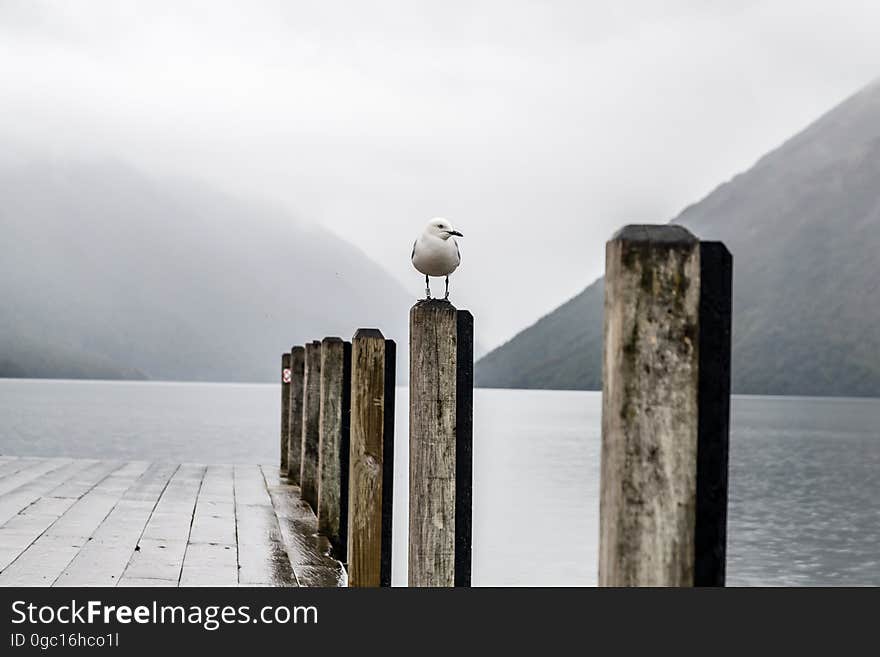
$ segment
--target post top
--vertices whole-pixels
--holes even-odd
[[[359,328],[354,335],[353,339],[364,339],[373,338],[384,339],[384,337],[380,330],[375,328]]]
[[[682,226],[674,224],[631,224],[623,227],[613,235],[612,241],[643,242],[673,244],[677,243],[684,244],[693,244],[699,241],[689,230]]]
[[[323,337],[322,343],[339,343],[343,342],[342,338],[341,337],[333,336]]]
[[[304,351],[305,347],[302,345],[296,345],[291,348],[291,353],[296,353]]]
[[[442,299],[433,298],[429,299],[422,299],[416,302],[412,309],[422,309],[445,310],[457,310],[455,306],[447,299]]]

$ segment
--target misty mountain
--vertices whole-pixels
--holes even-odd
[[[95,378],[136,378],[237,381],[276,381],[280,354],[292,345],[331,334],[350,338],[357,326],[376,327],[399,342],[406,337],[406,319],[411,300],[401,286],[359,250],[323,229],[297,220],[278,208],[228,196],[208,186],[188,180],[154,178],[117,162],[82,163],[37,161],[0,167],[0,376]]]
[[[703,239],[724,241],[734,256],[733,390],[738,393],[880,396],[880,86],[876,82],[820,118],[816,122],[674,219]],[[475,381],[479,386],[575,389],[601,389],[603,282],[601,278],[574,298],[477,362]]]

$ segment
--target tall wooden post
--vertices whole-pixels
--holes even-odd
[[[471,581],[472,448],[473,364],[473,316],[467,311],[459,311],[447,300],[425,300],[417,303],[410,312],[410,403],[409,586],[469,586]]]
[[[329,337],[322,340],[321,357],[318,481],[317,512],[318,530],[329,539],[334,548],[336,557],[344,563],[347,546],[349,459],[351,344],[335,337]]]
[[[289,391],[291,379],[290,358],[290,353],[282,354],[281,365],[281,410],[280,433],[280,471],[282,475],[287,473],[288,463],[288,452],[289,426],[288,415],[289,417],[289,402],[290,398]]]
[[[391,579],[394,430],[394,411],[396,348],[394,341],[385,339],[380,331],[373,329],[359,329],[352,340],[350,445],[350,473],[348,519],[348,545],[349,585],[353,587],[391,586]]]
[[[599,585],[605,586],[679,586],[723,585],[725,559],[730,356],[731,257],[721,243],[701,243],[686,229],[676,225],[626,226],[606,246],[605,349],[604,353],[600,517]]]
[[[321,342],[314,341],[305,345],[305,362],[303,382],[303,410],[300,475],[301,498],[311,505],[313,509],[317,509],[317,489],[320,395]]]
[[[294,484],[299,485],[300,480],[302,453],[303,392],[305,355],[305,348],[301,346],[294,346],[291,351],[290,367],[291,375],[288,424],[289,422],[289,439],[287,447],[288,455],[288,465],[287,476]]]

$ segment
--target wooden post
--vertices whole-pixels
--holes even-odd
[[[472,450],[473,362],[473,316],[467,311],[459,311],[447,300],[425,300],[417,303],[410,312],[410,403],[409,586],[469,586],[471,581]]]
[[[358,329],[352,341],[349,510],[348,508],[348,545],[349,585],[353,587],[391,586],[393,473],[394,437],[394,411],[396,348],[394,341],[388,340],[377,329]]]
[[[320,383],[321,343],[317,340],[305,345],[305,361],[303,383],[303,409],[300,475],[301,498],[311,505],[313,510],[317,508],[317,482],[320,403]]]
[[[281,406],[280,439],[280,471],[282,475],[287,474],[288,462],[288,455],[289,423],[288,419],[289,413],[289,404],[290,396],[289,391],[291,378],[290,361],[290,353],[284,353],[281,359]]]
[[[289,441],[287,446],[288,454],[288,467],[287,476],[294,484],[299,485],[301,469],[302,452],[303,393],[305,354],[305,348],[301,346],[294,346],[291,351],[291,358],[290,362],[291,376],[289,408]]]
[[[603,586],[672,586],[723,585],[725,557],[730,356],[731,257],[721,243],[702,244],[681,226],[625,226],[606,246],[605,350],[604,355],[600,516],[599,584]]]
[[[344,563],[347,545],[349,458],[351,343],[335,337],[329,337],[322,341],[321,354],[318,487],[317,512],[318,530],[329,539],[334,548],[336,558]]]

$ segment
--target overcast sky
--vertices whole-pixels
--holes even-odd
[[[327,226],[383,265],[417,297],[424,283],[408,262],[413,240],[431,216],[446,216],[461,229],[462,268],[453,278],[453,301],[474,311],[478,337],[486,348],[495,346],[582,289],[603,271],[604,242],[621,223],[666,221],[880,74],[880,4],[874,0],[730,0],[468,1],[333,2],[258,1],[0,0],[0,151],[49,153],[61,158],[119,158],[150,172],[183,174],[215,183],[232,192],[282,203],[298,217]]]

